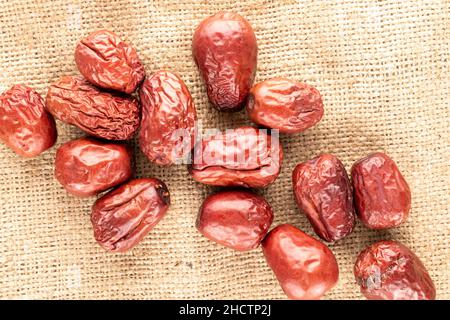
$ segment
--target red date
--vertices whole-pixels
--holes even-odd
[[[158,71],[149,78],[145,80],[140,89],[140,97],[142,108],[142,118],[139,139],[140,148],[150,161],[154,162],[160,165],[170,165],[179,160],[188,156],[195,144],[195,123],[197,118],[196,111],[192,98],[188,89],[182,80],[176,75],[168,71]]]
[[[81,77],[71,76],[67,76],[50,86],[46,99],[46,108],[58,119],[69,124],[74,125],[91,135],[108,140],[127,140],[133,137],[139,126],[140,118],[140,108],[135,98],[125,96],[101,91],[95,87],[91,85]]]
[[[54,145],[57,137],[57,133],[54,118],[45,110],[44,101],[37,92],[30,88],[22,85],[14,85],[12,88],[0,95],[0,140],[2,141],[15,152],[21,156],[26,157],[34,157],[39,155]]]
[[[204,202],[200,210],[197,222],[197,228],[204,236],[213,241],[236,250],[243,251],[252,250],[258,246],[266,234],[273,220],[273,212],[271,207],[267,201],[262,197],[249,191],[237,190],[219,192],[208,197]]]
[[[121,144],[100,141],[90,138],[83,138],[65,143],[59,148],[56,154],[55,165],[55,177],[68,192],[79,197],[86,197],[95,195],[99,193],[126,181],[132,177],[133,172],[131,154],[126,146]]]
[[[330,154],[323,154],[315,158],[304,163],[298,164],[293,172],[293,186],[295,198],[298,206],[306,215],[313,227],[316,234],[326,241],[336,241],[343,238],[352,232],[355,224],[355,217],[351,185],[345,168],[339,159]]]
[[[116,252],[124,252],[130,249],[140,242],[154,227],[165,215],[170,204],[170,195],[166,186],[162,181],[152,178],[144,178],[130,181],[114,190],[97,200],[92,209],[91,220],[94,232],[94,236],[98,243],[106,250]]]
[[[144,78],[145,74],[144,68],[134,48],[120,39],[117,35],[112,32],[105,30],[100,30],[90,34],[89,36],[83,39],[77,44],[75,52],[75,60],[80,73],[91,83],[102,88],[121,91],[129,94],[134,92]]]
[[[249,91],[253,83],[255,75],[257,63],[257,44],[255,35],[251,26],[245,19],[236,13],[228,12],[221,12],[202,21],[194,33],[192,50],[195,61],[205,82],[208,96],[210,101],[214,107],[221,111],[237,111],[242,109],[246,103]]]
[[[386,155],[379,152],[370,155],[356,162],[352,168],[352,177],[354,192],[355,207],[358,215],[362,222],[368,227],[372,229],[382,229],[396,227],[405,221],[408,217],[411,205],[411,193],[407,183],[401,174],[394,161]]]
[[[319,299],[337,283],[339,274],[338,265],[334,255],[328,247],[319,241],[311,237],[293,226],[288,224],[278,226],[270,231],[262,243],[263,252],[270,267],[274,273],[286,295],[291,299],[308,300]]]
[[[416,255],[409,249],[401,243],[393,241],[380,241],[370,246],[361,252],[357,259],[354,269],[355,278],[360,286],[362,292],[367,299],[374,300],[434,300],[436,295],[434,284],[429,275],[425,267]]]
[[[194,149],[193,156],[193,163],[189,167],[189,171],[193,178],[197,181],[205,184],[217,186],[236,186],[256,188],[265,187],[274,181],[278,176],[280,171],[283,155],[281,147],[278,140],[265,133],[265,130],[259,130],[253,127],[246,126],[235,129],[228,130],[223,134],[221,133],[199,142]]]
[[[273,78],[257,84],[251,89],[246,109],[251,120],[256,124],[270,128],[277,129],[283,133],[298,133],[310,128],[319,122],[323,115],[323,104],[321,96],[318,90],[306,84],[284,78]]]

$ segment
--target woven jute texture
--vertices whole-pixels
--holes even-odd
[[[438,299],[450,298],[449,131],[449,31],[449,4],[447,0],[409,1],[398,0],[384,1],[356,0],[322,1],[156,1],[134,0],[60,1],[0,0],[0,92],[17,82],[36,88],[45,97],[47,86],[65,74],[78,74],[73,55],[76,42],[91,31],[102,28],[110,29],[135,46],[149,74],[159,69],[169,69],[179,74],[189,87],[204,128],[228,128],[250,124],[245,113],[225,114],[215,111],[208,103],[206,93],[191,55],[191,39],[196,25],[204,18],[221,10],[230,10],[240,13],[250,21],[257,36],[259,47],[257,82],[275,76],[283,76],[307,82],[320,90],[324,97],[325,116],[317,126],[301,134],[282,136],[285,158],[281,174],[276,182],[261,192],[273,206],[275,214],[274,224],[290,223],[313,235],[312,228],[294,204],[291,182],[291,173],[295,165],[320,153],[329,152],[338,156],[349,170],[354,161],[374,151],[385,151],[396,161],[412,190],[412,209],[408,221],[397,229],[386,231],[371,231],[359,224],[349,237],[330,246],[337,258],[340,268],[339,284],[327,294],[326,299],[362,299],[351,270],[357,255],[365,246],[382,239],[396,239],[410,247],[423,261],[436,285]],[[95,198],[79,199],[67,194],[53,177],[55,148],[71,139],[83,136],[81,131],[58,122],[59,135],[56,147],[37,158],[29,160],[22,159],[4,146],[0,145],[0,297],[40,299],[176,299],[189,298],[212,299],[281,299],[285,297],[259,249],[249,252],[236,252],[208,241],[197,232],[194,225],[201,201],[215,189],[193,182],[184,166],[161,168],[146,160],[135,144],[138,177],[153,176],[163,179],[171,190],[172,204],[167,215],[137,247],[125,254],[106,253],[94,240],[89,214]]]

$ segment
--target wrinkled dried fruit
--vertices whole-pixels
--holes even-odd
[[[15,152],[24,157],[33,157],[37,156],[54,145],[57,137],[57,133],[54,119],[45,109],[43,98],[37,92],[30,88],[22,85],[14,85],[12,88],[0,95],[0,140],[2,141]]]
[[[211,195],[204,201],[199,213],[197,221],[197,229],[207,238],[218,243],[236,250],[245,251],[253,249],[257,247],[266,234],[273,220],[273,212],[271,207],[267,201],[262,197],[252,192],[240,190],[234,190],[232,191],[224,191]]]
[[[95,239],[105,249],[109,251],[120,252],[126,251],[133,247],[141,241],[165,215],[168,209],[170,202],[170,197],[169,192],[166,186],[162,181],[152,178],[144,178],[130,181],[114,190],[97,200],[92,209],[91,220],[93,227]]]
[[[370,155],[358,161],[353,165],[351,173],[354,191],[355,208],[360,219],[367,227],[374,229],[382,229],[396,227],[405,221],[408,217],[411,205],[411,193],[407,183],[401,174],[394,161],[385,154],[379,152]]]
[[[82,138],[65,143],[59,148],[56,154],[55,165],[55,177],[68,192],[77,196],[82,197],[92,196],[124,182],[131,178],[133,174],[131,154],[126,146],[122,144],[101,141],[91,138]]]
[[[321,96],[318,90],[304,83],[284,78],[274,78],[256,84],[251,90],[246,109],[251,120],[256,124],[270,128],[277,129],[283,133],[298,133],[310,128],[319,122],[323,115],[323,104]]]
[[[257,188],[266,186],[273,182],[278,176],[280,171],[283,155],[282,149],[279,143],[278,136],[274,137],[266,134],[266,130],[260,130],[253,127],[245,126],[239,128],[226,130],[226,133],[220,133],[202,140],[195,146],[193,154],[193,164],[189,165],[189,170],[193,178],[197,181],[205,184],[219,186],[239,186]]]
[[[101,138],[111,140],[126,140],[132,138],[139,126],[140,118],[140,112],[138,102],[134,98],[112,93],[103,92],[91,85],[81,77],[71,76],[66,76],[49,87],[46,102],[47,109],[58,119],[71,125],[75,125],[89,134]]]
[[[102,88],[121,91],[129,94],[134,92],[144,78],[145,74],[144,68],[134,48],[120,39],[117,35],[112,32],[105,30],[100,30],[92,33],[77,44],[75,52],[75,60],[80,73],[91,83]]]
[[[263,252],[269,265],[274,273],[286,295],[291,299],[311,300],[315,299],[319,299],[337,283],[339,274],[338,265],[334,255],[328,247],[322,243],[289,224],[286,224],[278,226],[270,231],[262,243]]]
[[[221,12],[202,21],[194,33],[192,50],[195,61],[205,82],[208,96],[210,101],[214,107],[221,111],[237,111],[242,109],[246,103],[249,91],[253,83],[255,75],[257,63],[257,44],[255,35],[251,26],[245,19],[236,13],[228,12]]]
[[[355,222],[355,217],[351,185],[345,168],[339,159],[330,154],[323,154],[315,158],[304,163],[298,164],[293,172],[293,188],[296,201],[298,206],[306,215],[313,227],[317,235],[326,241],[336,241],[343,238],[352,232]]]
[[[196,111],[192,98],[188,89],[182,80],[176,75],[168,71],[158,71],[149,78],[144,81],[140,90],[140,97],[142,108],[142,118],[139,139],[140,148],[149,159],[151,161],[161,165],[169,165],[189,155],[195,143],[195,122],[197,118]]]
[[[367,299],[376,300],[434,300],[436,295],[434,284],[429,275],[425,267],[417,256],[408,248],[399,242],[391,241],[380,241],[370,246],[361,252],[357,259],[354,269],[355,278],[360,286],[361,291]]]

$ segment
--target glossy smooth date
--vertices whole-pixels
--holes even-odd
[[[194,33],[192,50],[195,61],[205,82],[208,96],[210,101],[214,107],[221,111],[237,111],[242,109],[246,103],[249,91],[253,83],[255,75],[257,63],[257,44],[255,35],[251,26],[245,19],[236,13],[228,12],[220,12],[202,21]]]
[[[80,139],[71,141],[64,144],[57,150],[55,162],[55,177],[66,190],[70,193],[80,197],[86,197],[95,195],[99,193],[126,181],[131,178],[133,174],[132,163],[132,157],[126,145],[122,144],[101,141],[91,138],[82,138]]]
[[[355,216],[351,185],[345,168],[339,159],[330,154],[322,154],[307,162],[298,164],[293,172],[293,188],[296,201],[299,208],[304,212],[311,223],[315,231],[320,237],[326,241],[336,241],[343,238],[352,232],[355,224]]]
[[[252,192],[241,190],[232,190],[230,191],[224,191],[211,195],[204,201],[199,213],[197,221],[197,228],[204,236],[213,241],[236,250],[245,251],[256,248],[260,243],[266,234],[273,220],[273,212],[271,207],[267,201],[262,197]]]
[[[161,165],[169,165],[188,156],[195,144],[195,123],[197,118],[196,111],[191,95],[187,87],[179,77],[173,73],[168,71],[158,71],[149,78],[144,81],[140,89],[140,97],[142,108],[142,118],[139,139],[140,148],[150,161],[154,162]]]
[[[152,178],[144,178],[130,181],[114,190],[97,200],[92,209],[91,220],[93,227],[95,239],[105,250],[116,252],[123,252],[128,250],[133,247],[141,241],[165,215],[170,204],[170,197],[169,192],[166,186],[162,181]]]
[[[337,283],[339,274],[338,265],[334,255],[328,247],[319,241],[311,237],[293,226],[288,224],[278,226],[270,231],[262,243],[263,252],[269,265],[274,273],[286,295],[291,299],[308,300],[319,299]]]
[[[273,182],[278,176],[280,171],[283,155],[278,139],[274,139],[263,130],[248,126],[227,130],[227,131],[202,140],[195,146],[193,154],[193,162],[189,167],[189,171],[194,179],[199,182],[210,185],[221,186],[237,186],[257,188],[266,186]]]
[[[283,133],[298,133],[312,127],[320,121],[324,113],[322,99],[319,91],[307,84],[284,78],[274,78],[256,84],[251,90],[246,109],[249,116],[252,121],[259,125],[278,130]]]
[[[424,265],[412,251],[401,243],[393,241],[380,241],[363,250],[358,257],[354,268],[354,272],[357,282],[360,286],[361,291],[367,299],[376,300],[434,300],[436,295],[434,284],[429,275]]]
[[[0,96],[0,140],[2,141],[15,152],[24,157],[33,157],[37,156],[54,145],[57,137],[57,133],[54,118],[45,110],[44,101],[40,95],[32,89],[23,85],[15,85]]]
[[[411,195],[410,188],[400,172],[394,161],[385,154],[378,152],[370,155],[358,161],[353,165],[351,173],[354,191],[355,208],[360,219],[367,227],[374,229],[382,229],[396,227],[405,221],[408,217],[411,205]]]
[[[50,86],[46,99],[46,107],[57,119],[80,128],[90,135],[109,140],[127,140],[133,137],[139,126],[140,120],[140,111],[138,103],[134,98],[122,95],[107,92],[103,92],[90,84],[81,77],[75,76],[67,76]]]
[[[130,45],[124,42],[115,33],[105,30],[100,30],[92,33],[77,44],[75,52],[75,61],[80,72],[88,81],[97,86],[108,89],[121,91],[129,94],[135,91],[144,78],[145,74],[144,68],[134,48]]]

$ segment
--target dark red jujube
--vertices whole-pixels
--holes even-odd
[[[197,118],[196,111],[191,95],[187,87],[181,79],[174,73],[167,71],[158,71],[144,81],[140,89],[140,99],[142,107],[142,115],[141,126],[139,136],[139,144],[141,149],[150,161],[154,162],[160,165],[170,165],[178,161],[181,161],[189,155],[195,143],[196,123]]]
[[[59,120],[78,127],[93,136],[109,140],[127,140],[132,138],[139,127],[140,121],[140,110],[139,105],[136,99],[125,95],[101,91],[79,76],[66,76],[61,79],[49,87],[46,99],[46,108]]]
[[[278,226],[270,231],[262,243],[263,252],[266,258],[268,264],[274,273],[286,295],[291,299],[308,300],[319,299],[327,292],[337,284],[339,273],[338,265],[334,255],[328,247],[322,243],[289,224],[285,224]]]
[[[425,267],[418,257],[408,248],[402,244],[394,241],[380,241],[370,246],[361,252],[358,257],[354,267],[354,274],[362,292],[367,299],[374,300],[434,300],[436,295],[435,287]]]
[[[356,162],[353,166],[351,171],[354,193],[354,199],[356,211],[361,221],[368,227],[374,229],[382,229],[396,227],[405,221],[408,217],[411,205],[411,195],[410,188],[400,172],[394,161],[384,153],[378,152],[370,155]]]
[[[251,25],[241,16],[232,12],[220,12],[202,21],[194,33],[192,49],[194,58],[206,85],[207,93],[210,101],[214,107],[221,111],[238,111],[244,107],[255,76],[257,63],[257,41]]]
[[[211,240],[218,243],[236,250],[245,251],[256,248],[260,243],[266,234],[273,220],[273,212],[271,207],[267,201],[262,197],[250,191],[238,190],[232,190],[215,193],[206,198],[200,209],[196,225],[198,230],[206,237]]]
[[[297,133],[302,132],[315,125],[321,120],[324,111],[322,99],[319,91],[307,84],[284,78],[273,78],[257,84],[251,89],[246,109],[250,119],[257,124],[266,127],[276,129],[283,133]]]
[[[277,136],[276,138],[266,134],[266,130],[260,130],[256,128],[248,126],[228,130],[227,131],[202,140],[195,146],[193,154],[193,163],[189,167],[190,173],[195,180],[205,184],[219,186],[236,186],[258,188],[264,187],[270,184],[278,177],[281,167],[283,155],[282,149]]]
[[[83,138],[71,141],[64,144],[57,150],[55,162],[55,177],[66,190],[70,193],[80,197],[85,197],[92,196],[126,181],[131,178],[133,174],[132,159],[131,153],[126,145],[122,144],[101,141],[91,138]]]
[[[0,96],[0,140],[2,141],[15,152],[21,156],[26,157],[34,157],[39,155],[54,145],[57,137],[57,133],[54,118],[45,110],[44,101],[40,95],[34,90],[23,85],[15,85]]]
[[[307,217],[311,223],[317,235],[326,241],[336,241],[343,238],[352,232],[355,224],[355,214],[354,210],[351,184],[344,166],[339,159],[330,154],[322,154],[307,162],[298,164],[295,168],[292,174],[294,195],[298,206]]]
[[[106,250],[116,252],[124,252],[130,249],[139,243],[154,227],[165,215],[170,205],[170,194],[165,184],[158,179],[152,178],[142,178],[133,180],[108,193],[96,201],[92,209],[91,220],[93,227],[95,239]]]
[[[75,61],[80,72],[88,81],[97,86],[107,89],[116,90],[130,94],[134,92],[145,76],[145,71],[135,49],[130,45],[122,41],[117,35],[110,31],[104,30],[100,30],[92,33],[77,44],[75,51]]]

